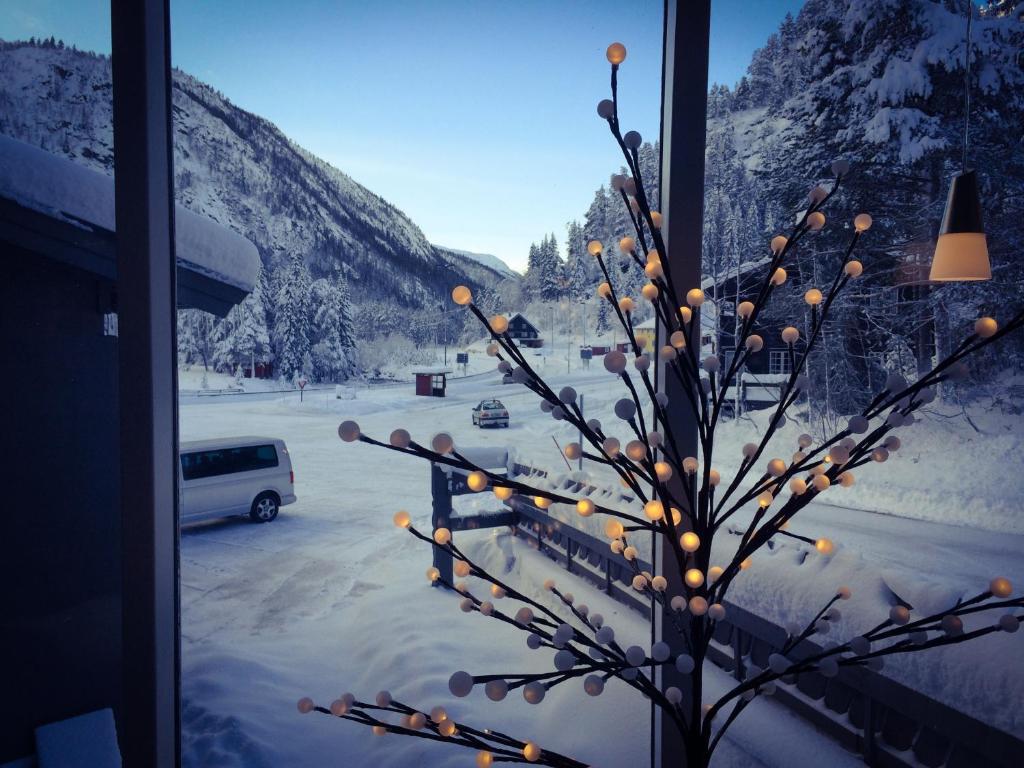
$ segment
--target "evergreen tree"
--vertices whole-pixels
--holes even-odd
[[[597,279],[599,270],[594,259],[586,250],[587,241],[582,226],[575,219],[567,224],[567,259],[565,267],[566,294],[572,299],[577,301],[587,299],[592,295]]]
[[[286,265],[281,268],[275,299],[275,319],[273,331],[273,340],[276,351],[277,370],[280,377],[289,378],[301,371],[303,360],[311,345],[310,313],[311,299],[311,282],[309,272],[300,254],[294,254]]]
[[[241,366],[249,369],[254,378],[256,363],[264,363],[270,361],[271,349],[264,305],[264,288],[266,284],[265,270],[261,269],[257,285],[244,301],[233,307],[219,325],[213,358],[216,368],[231,371]]]
[[[358,374],[358,368],[350,296],[344,278],[334,280],[322,279],[314,281],[311,288],[313,325],[315,336],[312,346],[311,374],[317,381],[341,381]]]

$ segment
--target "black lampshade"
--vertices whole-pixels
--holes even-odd
[[[975,171],[965,171],[952,179],[931,269],[930,281],[967,281],[991,279],[991,270],[982,217],[982,210]]]

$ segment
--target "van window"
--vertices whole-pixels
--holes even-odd
[[[279,464],[276,448],[272,445],[261,445],[192,452],[181,455],[182,474],[183,480],[190,480],[275,467]]]

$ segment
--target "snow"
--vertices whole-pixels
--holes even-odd
[[[26,207],[79,226],[115,231],[114,182],[112,177],[5,136],[0,136],[0,194]],[[177,259],[185,267],[247,291],[255,288],[260,262],[256,247],[244,237],[208,219],[175,205],[175,238]]]
[[[510,277],[519,277],[518,273],[513,270],[507,263],[500,258],[491,254],[485,254],[472,252],[444,246],[435,246],[477,262],[503,275]]]
[[[232,396],[182,400],[181,439],[196,439],[257,431],[286,439],[294,463],[298,500],[267,527],[231,520],[186,528],[182,537],[184,765],[317,766],[340,758],[345,765],[471,765],[472,754],[391,736],[375,739],[362,727],[317,715],[301,717],[293,705],[304,694],[325,705],[348,689],[367,699],[383,688],[417,708],[442,704],[476,726],[494,726],[603,766],[635,765],[647,752],[647,707],[626,687],[612,683],[600,699],[589,699],[574,686],[556,688],[536,709],[514,696],[497,705],[475,692],[467,699],[452,699],[446,681],[455,670],[525,672],[550,668],[550,654],[527,651],[524,636],[504,625],[458,611],[455,598],[425,584],[430,551],[390,524],[393,511],[406,508],[419,528],[430,525],[429,474],[426,463],[369,446],[342,444],[335,434],[339,420],[356,417],[365,432],[382,439],[401,426],[423,443],[440,430],[450,431],[460,448],[513,449],[517,460],[554,470],[550,483],[581,476],[565,471],[551,437],[565,444],[576,435],[538,410],[535,396],[519,385],[501,386],[494,374],[450,382],[448,398],[415,398],[409,385],[362,389],[355,400],[338,400],[328,393]],[[988,506],[1019,489],[1020,478],[966,478],[940,450],[961,427],[936,418],[906,429],[904,447],[886,464],[864,468],[854,488],[833,490],[794,521],[794,533],[834,538],[838,551],[829,559],[789,539],[771,553],[765,550],[736,582],[729,599],[779,623],[809,619],[836,586],[848,584],[854,591],[831,638],[844,638],[875,624],[896,593],[920,610],[943,605],[999,574],[1024,583],[1024,535],[1005,531],[1012,518],[988,513]],[[1024,670],[1001,662],[1019,651],[1019,636],[986,637],[983,655],[973,646],[893,660],[885,674],[1020,735],[1024,725],[1016,708],[1003,706],[1024,691]],[[858,761],[769,700],[756,702],[737,722],[714,766],[856,765]],[[618,636],[644,646],[650,641],[647,623],[500,530],[456,533],[459,547],[543,601],[542,581],[552,577],[606,617]],[[550,377],[554,388],[570,383],[586,397],[586,412],[623,437],[611,412],[620,388],[598,365],[588,370]],[[508,430],[478,430],[470,425],[469,408],[496,392],[511,412]],[[760,421],[757,415],[723,431],[722,475]],[[456,511],[463,514],[501,510],[490,493],[456,497]],[[983,458],[1011,449],[1015,431],[973,442],[969,449]],[[555,504],[550,512],[601,537],[601,517],[583,518]],[[956,478],[985,502],[962,511],[960,495],[950,496]],[[604,494],[621,494],[615,479],[583,465]],[[731,684],[724,672],[708,669],[709,697]],[[721,535],[714,556],[724,558],[735,537]],[[917,470],[938,460],[941,479]],[[940,522],[971,514],[970,528]],[[984,430],[994,428],[982,414],[971,414]],[[893,500],[885,515],[859,509],[882,507]],[[565,727],[570,711],[580,728]],[[785,428],[782,443],[796,438]]]

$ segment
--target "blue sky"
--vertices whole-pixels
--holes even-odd
[[[239,106],[272,120],[290,137],[404,210],[433,243],[498,255],[516,268],[524,267],[529,243],[552,231],[563,244],[566,221],[583,215],[596,188],[621,164],[616,148],[593,107],[608,91],[607,43],[619,39],[630,51],[620,73],[620,113],[626,126],[654,139],[659,126],[662,17],[661,0],[288,0],[171,0],[173,64],[216,87]],[[0,6],[0,39],[55,36],[84,49],[109,52],[109,6],[105,0],[6,0]],[[777,26],[787,11],[797,12],[798,0],[713,0],[711,80],[732,83],[741,76],[752,53]]]

